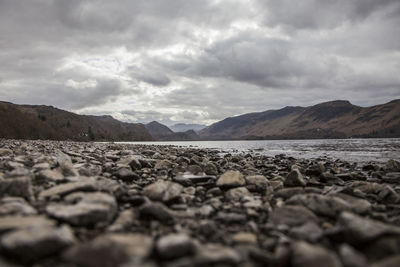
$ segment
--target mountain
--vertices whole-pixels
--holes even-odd
[[[177,132],[185,132],[191,130],[195,131],[196,132],[201,130],[205,128],[206,127],[205,125],[197,124],[193,124],[177,123],[179,124],[175,124],[169,127],[172,131]]]
[[[361,137],[400,137],[400,100],[395,100],[385,104],[368,107],[361,107],[353,105],[348,101],[339,100],[335,101],[327,102],[308,107],[287,107],[277,110],[270,110],[262,112],[251,113],[225,119],[219,122],[213,124],[200,131],[199,134],[202,139],[295,139],[318,138],[338,138]]]
[[[117,120],[110,116],[94,116],[80,115],[62,110],[51,106],[37,105],[18,105],[0,101],[0,138],[27,139],[75,140],[80,141],[149,141],[154,139],[142,124],[126,123]]]
[[[200,138],[199,137],[196,133],[192,131],[182,132],[173,132],[171,129],[164,125],[158,122],[154,121],[145,125],[146,128],[152,136],[156,139],[160,141],[182,141],[197,140]]]

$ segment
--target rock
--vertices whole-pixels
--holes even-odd
[[[167,160],[161,160],[157,162],[154,168],[157,170],[164,170],[171,169],[173,165],[173,163],[171,161]]]
[[[219,178],[216,183],[216,185],[222,188],[230,188],[237,187],[245,185],[246,182],[242,174],[238,171],[228,171],[219,177]]]
[[[166,206],[161,203],[149,203],[142,205],[140,208],[140,216],[141,218],[145,218],[154,219],[163,222],[168,222],[173,221],[174,218],[171,210],[169,210]]]
[[[140,266],[144,259],[150,255],[153,246],[153,242],[151,238],[142,234],[136,233],[125,233],[123,234],[108,234],[100,236],[89,242],[71,247],[62,257],[67,261],[80,266],[93,267],[111,267],[120,266],[127,264],[126,266],[132,266],[128,264],[139,264],[133,266]]]
[[[134,158],[133,157],[129,163],[130,166],[133,171],[140,170],[142,167],[142,165],[139,160],[140,159]]]
[[[120,213],[118,217],[113,224],[108,227],[108,230],[112,232],[117,232],[127,230],[127,228],[131,226],[133,224],[135,216],[135,213],[131,209],[129,210],[125,210],[121,212]]]
[[[6,197],[0,200],[0,216],[17,215],[27,216],[28,215],[36,215],[37,213],[35,209],[30,205],[22,198],[14,197]]]
[[[332,252],[321,246],[317,245],[312,245],[307,243],[303,241],[298,241],[300,242],[295,242],[292,246],[293,253],[291,263],[292,261],[292,266],[301,267],[318,267],[322,266],[327,267],[340,267],[342,266],[340,261],[334,252]]]
[[[120,168],[116,173],[117,178],[123,181],[128,182],[134,181],[139,179],[140,177],[135,173],[127,168]]]
[[[157,241],[156,246],[157,252],[161,258],[166,259],[172,259],[181,257],[193,254],[195,251],[195,247],[194,243],[188,235],[181,233],[171,234],[162,237]]]
[[[343,231],[343,235],[346,241],[350,244],[356,245],[371,241],[381,236],[386,235],[393,235],[400,236],[400,227],[398,227],[383,223],[375,220],[364,218],[349,212],[342,212],[339,217],[338,222],[339,228]]]
[[[315,222],[311,221],[303,224],[302,225],[291,228],[290,232],[290,236],[295,237],[293,238],[304,240],[309,242],[314,243],[321,239],[323,235],[323,231]]]
[[[216,166],[214,166],[216,165],[212,163],[208,163],[204,166],[204,170],[205,174],[209,175],[213,175],[214,176],[218,175],[218,171]]]
[[[229,224],[238,224],[246,222],[247,218],[247,216],[243,214],[235,213],[231,213],[221,212],[221,211],[217,213],[216,220]]]
[[[232,236],[232,239],[233,243],[238,244],[253,244],[253,245],[257,244],[257,237],[253,233],[245,232],[238,232]]]
[[[205,186],[210,185],[214,185],[216,178],[215,176],[203,175],[194,175],[190,173],[186,172],[185,173],[181,173],[177,174],[173,181],[175,181],[185,186],[198,185],[203,185]]]
[[[292,227],[302,225],[309,222],[318,222],[318,218],[313,212],[306,208],[302,206],[290,205],[279,207],[274,209],[270,217],[271,222],[276,225],[283,224],[287,225]]]
[[[247,183],[247,187],[249,191],[262,193],[266,191],[269,185],[269,182],[264,176],[260,175],[256,175],[252,176],[248,176],[245,178]]]
[[[367,266],[367,260],[364,255],[363,255],[359,252],[358,252],[352,247],[346,244],[342,244],[339,248],[339,254],[341,258],[344,267],[362,267]]]
[[[385,167],[386,171],[395,172],[400,172],[400,162],[395,160],[389,160],[385,165]]]
[[[63,204],[51,204],[47,206],[46,211],[50,216],[55,218],[58,220],[69,223],[73,225],[82,226],[88,226],[93,225],[99,223],[109,223],[114,217],[116,213],[117,209],[117,205],[116,201],[114,197],[104,193],[87,193],[76,195],[80,198],[76,204],[69,205]]]
[[[18,178],[8,178],[0,180],[0,197],[9,196],[13,196],[22,197],[27,199],[31,199],[33,194],[32,190],[31,179],[28,177],[20,177]]]
[[[247,196],[251,196],[252,194],[248,191],[246,187],[236,187],[238,188],[233,188],[228,190],[225,194],[225,196],[228,200],[233,201],[239,201],[245,197]]]
[[[47,170],[43,170],[38,173],[35,178],[39,181],[55,181],[55,182],[64,180],[64,176],[59,172],[54,170],[46,169]]]
[[[91,179],[82,179],[82,181],[75,182],[63,184],[56,186],[50,188],[41,192],[40,191],[39,197],[40,199],[44,199],[49,198],[56,196],[64,196],[71,193],[79,191],[83,191],[87,192],[96,191],[97,189],[95,181]]]
[[[390,257],[374,263],[369,266],[371,267],[396,267],[400,266],[400,255],[397,255]]]
[[[179,197],[182,191],[183,187],[179,184],[173,182],[165,181],[160,180],[150,185],[146,186],[143,190],[143,194],[152,200],[158,201],[167,202],[176,198]]]
[[[305,186],[306,184],[306,183],[302,175],[298,169],[293,169],[288,175],[285,180],[284,183],[285,186]]]
[[[43,226],[36,226],[14,231],[3,235],[0,242],[1,246],[5,253],[10,257],[16,258],[18,261],[27,262],[31,262],[56,253],[71,245],[76,241],[72,231],[68,226],[57,227]]]
[[[1,148],[0,149],[0,157],[8,156],[13,155],[13,151],[11,149]]]
[[[239,264],[241,260],[241,256],[237,252],[231,248],[222,246],[217,244],[206,244],[200,248],[196,256],[195,260],[196,264],[201,266],[220,265],[230,265],[235,266]]]
[[[331,217],[336,217],[340,212],[345,211],[351,211],[355,209],[351,204],[340,198],[332,196],[321,195],[317,194],[304,194],[300,195],[296,195],[292,197],[286,201],[287,204],[296,205],[303,205],[314,212],[319,215]]]
[[[35,226],[51,226],[55,225],[55,221],[49,219],[43,216],[10,216],[6,217],[1,217],[0,220],[0,233],[18,229],[22,229]]]

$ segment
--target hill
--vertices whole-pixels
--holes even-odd
[[[199,137],[195,132],[191,130],[184,132],[173,132],[171,129],[164,125],[158,122],[154,121],[145,125],[145,126],[151,135],[156,139],[162,141],[184,141],[197,140],[200,138]]]
[[[80,115],[50,106],[38,105],[18,105],[0,101],[0,138],[29,139],[71,140],[82,141],[150,141],[154,139],[142,124],[126,123],[117,120],[110,116],[94,116]]]
[[[206,127],[205,125],[197,124],[193,124],[177,123],[179,124],[175,124],[169,127],[172,131],[177,132],[185,132],[191,130],[195,131],[196,132],[201,130],[205,128]]]
[[[199,132],[201,139],[294,139],[317,138],[339,138],[362,137],[400,137],[400,100],[395,100],[385,104],[368,107],[360,107],[352,104],[348,101],[339,100],[335,101],[327,102],[308,107],[287,107],[277,110],[270,110],[262,112],[250,113],[234,117],[227,118],[219,122],[213,124]]]

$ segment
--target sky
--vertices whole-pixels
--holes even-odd
[[[381,104],[400,97],[400,0],[390,0],[167,0],[0,0],[0,100],[21,104],[46,104],[81,114],[110,115],[125,122],[147,122],[155,120],[170,125],[179,122],[209,124],[228,117],[250,112],[278,109],[287,106],[308,106],[322,102],[341,99],[363,106]]]

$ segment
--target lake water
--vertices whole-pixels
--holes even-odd
[[[352,162],[384,162],[390,159],[400,159],[400,138],[392,139],[335,139],[313,140],[261,140],[227,141],[187,141],[165,142],[122,142],[120,143],[159,145],[170,145],[182,147],[189,147],[214,149],[231,153],[258,153],[270,156],[274,156],[280,154],[284,154],[298,158],[315,158],[326,157],[332,159],[340,159]]]

